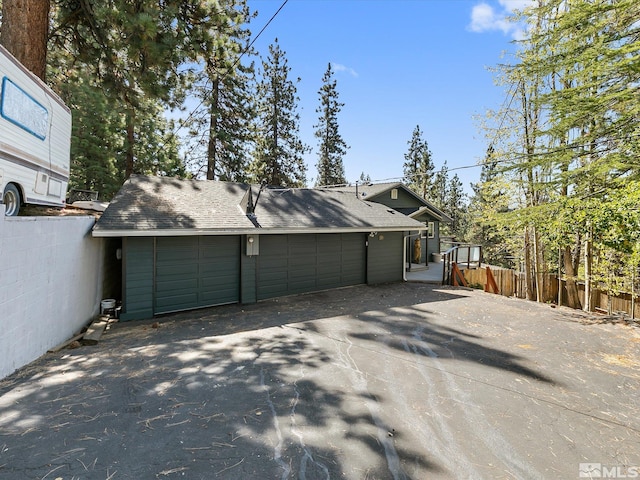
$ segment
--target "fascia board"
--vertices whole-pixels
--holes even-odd
[[[169,229],[147,230],[106,230],[100,229],[92,231],[92,236],[101,238],[114,237],[153,237],[176,236],[217,236],[240,235],[257,235],[296,234],[316,234],[349,233],[392,232],[417,231],[427,230],[426,226],[418,223],[411,225],[388,227],[366,226],[355,227],[327,228],[262,228],[230,230],[188,229]]]

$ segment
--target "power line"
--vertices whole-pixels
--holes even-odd
[[[276,17],[288,2],[288,0],[284,0],[284,1],[278,9],[260,31],[238,58],[234,64],[232,68],[234,67],[246,52],[250,49],[260,36],[270,24]]]
[[[565,146],[547,150],[543,152],[530,154],[525,153],[511,156],[502,159],[492,160],[492,163],[499,164],[517,161],[517,160],[530,159],[534,157],[544,157],[544,156],[585,147],[591,145],[579,144],[570,144]],[[474,163],[476,164],[465,165],[451,168],[447,168],[447,171],[454,171],[472,168],[476,168],[485,166],[485,163]],[[399,181],[404,180],[404,175],[399,177],[393,177],[382,179],[372,180],[372,183],[380,182]],[[635,138],[640,137],[640,133],[625,136],[624,139]],[[616,140],[623,140],[619,137],[610,137],[605,140],[607,141]],[[428,175],[425,173],[423,174],[417,174],[413,177]]]
[[[284,0],[284,1],[259,32],[243,51],[242,51],[233,64],[221,77],[220,80],[224,79],[237,65],[243,56],[250,50],[253,45],[261,35],[272,22],[288,2],[290,0]],[[194,107],[184,122],[180,122],[180,125],[176,132],[180,131],[181,129],[185,127],[187,123],[195,113],[203,104],[205,100],[203,98],[198,105]]]

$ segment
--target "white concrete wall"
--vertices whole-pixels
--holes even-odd
[[[4,217],[4,205],[0,205],[0,379],[41,356],[50,348],[69,338],[91,320],[99,311],[102,289],[103,241],[90,236],[90,231],[94,224],[94,217]]]

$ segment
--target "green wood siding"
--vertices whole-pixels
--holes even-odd
[[[240,285],[240,241],[238,236],[213,236],[211,237],[160,237],[156,239],[156,257],[154,314],[163,313],[215,305],[238,302]]]
[[[244,304],[249,304],[257,302],[256,274],[257,262],[258,256],[251,256],[241,255],[241,285],[240,302]]]
[[[367,258],[367,284],[375,284],[402,281],[404,264],[403,259],[403,232],[385,232],[369,239],[369,244]]]
[[[123,311],[120,316],[120,320],[124,321],[128,320],[149,318],[153,316],[153,269],[154,261],[153,238],[123,238]]]
[[[260,237],[260,254],[258,258],[258,270],[257,299],[260,300],[279,296],[302,293],[365,283],[366,242],[364,234],[302,234],[300,235],[266,235]]]
[[[377,203],[380,203],[395,209],[413,208],[417,209],[423,205],[418,199],[401,188],[398,188],[398,199],[391,199],[391,190],[382,193],[371,198]]]

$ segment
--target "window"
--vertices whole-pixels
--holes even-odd
[[[0,114],[4,118],[25,130],[41,140],[46,138],[48,127],[48,111],[44,107],[18,86],[6,77],[4,77],[2,83],[2,94],[0,108]]]
[[[435,236],[435,223],[433,222],[427,222],[427,228],[428,226],[427,234],[428,238],[434,238]]]
[[[391,190],[391,199],[396,200],[398,199],[398,189],[395,189],[395,188]]]

